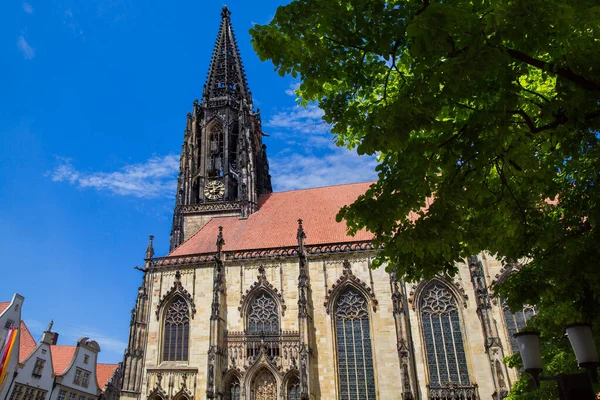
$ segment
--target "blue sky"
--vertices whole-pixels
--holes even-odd
[[[73,344],[79,336],[96,338],[102,347],[100,362],[119,362],[126,344],[131,310],[142,275],[132,267],[142,264],[149,233],[155,235],[156,256],[167,253],[179,156],[186,114],[201,94],[220,20],[221,1],[53,0],[9,1],[3,3],[0,24],[0,247],[4,262],[0,270],[0,301],[9,301],[15,291],[26,297],[22,315],[37,341],[52,318],[61,344]],[[261,109],[275,191],[370,180],[374,178],[374,160],[335,147],[318,107],[297,108],[293,91],[295,82],[274,72],[271,62],[262,63],[252,50],[248,30],[254,23],[267,24],[276,12],[278,1],[227,1],[255,105]]]

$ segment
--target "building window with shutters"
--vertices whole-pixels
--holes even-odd
[[[189,339],[189,309],[188,305],[184,299],[180,297],[176,297],[169,305],[165,313],[164,321],[163,340],[163,361],[188,361]]]
[[[74,381],[73,382],[78,385],[82,384],[81,383],[81,380],[82,370],[78,368],[77,368],[75,372],[74,379]]]
[[[90,372],[84,371],[83,373],[82,386],[87,388],[89,385]]]
[[[375,381],[373,363],[373,357],[370,333],[370,324],[367,300],[356,288],[350,287],[339,295],[334,306],[337,361],[340,399],[368,400],[376,399]]]
[[[14,387],[10,397],[10,400],[18,400],[20,399],[23,392],[24,386],[20,384],[15,384],[15,387]]]
[[[45,363],[45,360],[41,359],[42,358],[37,358],[32,372],[32,376],[38,378],[40,378],[42,374]]]

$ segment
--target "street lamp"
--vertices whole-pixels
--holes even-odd
[[[567,325],[566,330],[569,340],[574,351],[580,368],[586,368],[590,375],[592,382],[596,383],[598,382],[597,369],[600,363],[592,335],[591,324],[581,323],[576,323]]]
[[[590,324],[578,323],[566,326],[567,334],[576,356],[580,368],[588,369],[589,376],[585,373],[579,374],[560,374],[556,376],[540,376],[543,368],[541,357],[539,332],[520,332],[513,335],[516,340],[523,363],[525,371],[531,375],[537,388],[542,380],[557,380],[561,400],[594,400],[595,396],[592,385],[589,378],[594,382],[598,382],[597,369],[600,364],[594,343]]]

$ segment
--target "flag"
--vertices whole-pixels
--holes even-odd
[[[1,388],[6,376],[11,355],[15,346],[16,341],[18,334],[18,329],[19,328],[15,327],[10,328],[4,344],[0,352],[0,386]]]

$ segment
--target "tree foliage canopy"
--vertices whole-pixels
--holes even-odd
[[[376,234],[376,244],[383,246],[377,260],[409,281],[429,278],[438,273],[455,274],[457,262],[485,250],[507,262],[528,261],[501,289],[513,305],[536,304],[541,311],[538,324],[546,329],[548,340],[559,338],[562,324],[577,319],[600,322],[600,243],[597,226],[600,215],[598,206],[600,106],[600,6],[596,0],[391,0],[297,0],[279,8],[271,23],[251,28],[255,48],[262,60],[271,59],[279,73],[301,78],[297,92],[303,103],[319,102],[339,144],[378,157],[378,181],[353,204],[342,209],[338,217],[347,221],[351,233],[365,227]]]

